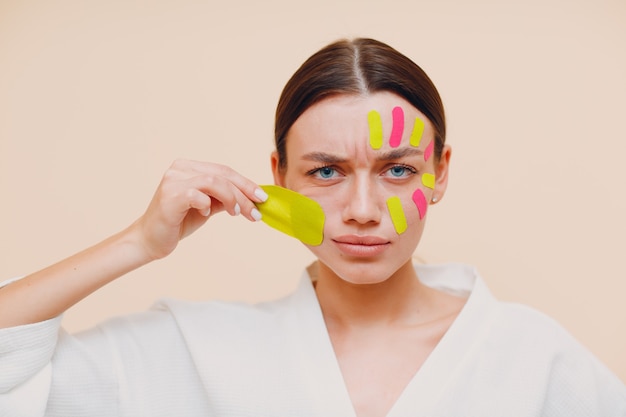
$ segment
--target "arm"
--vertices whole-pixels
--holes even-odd
[[[199,228],[214,214],[224,210],[233,215],[241,214],[253,221],[259,218],[253,203],[263,201],[266,197],[257,185],[231,169],[221,165],[183,160],[175,162],[166,172],[146,212],[128,228],[89,248],[51,266],[8,285],[0,289],[0,328],[40,322],[59,315],[91,293],[126,273],[152,261],[166,256],[174,250],[180,240]]]

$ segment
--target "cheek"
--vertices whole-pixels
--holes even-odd
[[[337,213],[341,213],[342,208],[342,204],[339,200],[333,193],[323,192],[319,193],[315,192],[311,192],[306,195],[310,198],[316,201],[321,207],[325,217],[324,232],[327,232],[326,227],[334,228],[339,220]]]
[[[408,223],[404,208],[404,204],[400,198],[396,196],[394,196],[387,199],[386,203],[391,220],[395,230],[398,234],[402,234],[406,231],[408,227]]]
[[[428,204],[426,197],[421,188],[417,188],[410,196],[403,196],[403,198],[396,196],[388,198],[386,202],[389,216],[396,232],[400,235],[407,231],[410,226],[416,224],[420,224],[423,220],[427,212]]]
[[[419,187],[412,195],[412,200],[418,212],[420,220],[424,218],[426,214],[428,206],[428,202],[422,190]]]
[[[304,189],[303,193],[308,197],[316,201],[322,208],[326,214],[336,212],[342,204],[337,196],[334,192],[330,192],[322,188],[318,188],[320,189],[308,190]]]
[[[409,228],[421,225],[426,215],[428,207],[428,200],[426,194],[430,184],[430,181],[426,175],[426,179],[422,178],[422,183],[427,183],[428,185],[419,187],[412,191],[407,191],[406,194],[391,196],[385,200],[386,213],[382,214],[390,219],[397,234],[401,235],[405,233]],[[334,221],[334,216],[328,214],[339,213],[343,210],[342,204],[346,204],[329,193],[308,193],[308,196],[316,201],[322,207],[323,211],[326,214],[327,226]]]

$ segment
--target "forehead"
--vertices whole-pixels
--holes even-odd
[[[428,119],[405,99],[393,93],[387,92],[377,92],[366,96],[358,95],[340,95],[327,98],[315,104],[305,111],[296,121],[289,131],[286,144],[288,152],[298,152],[319,151],[341,153],[357,148],[373,150],[370,146],[370,125],[368,121],[368,114],[374,110],[379,114],[383,132],[384,142],[380,150],[390,150],[389,139],[394,125],[394,108],[401,107],[404,118],[404,128],[402,134],[402,144],[408,143],[416,118],[420,119],[424,125],[423,139],[434,138],[434,130]]]

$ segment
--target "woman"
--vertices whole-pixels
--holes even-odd
[[[145,314],[114,320],[76,337],[58,331],[61,314],[82,298],[125,273],[172,252],[181,238],[191,233],[220,211],[258,221],[272,200],[282,198],[223,165],[179,160],[168,170],[145,214],[127,229],[73,257],[5,286],[0,293],[0,411],[6,415],[93,416],[181,415],[198,416],[382,416],[429,415],[452,416],[575,416],[626,415],[626,390],[622,383],[551,320],[529,309],[495,301],[474,269],[462,265],[412,266],[411,257],[421,237],[429,207],[445,195],[451,151],[445,143],[445,121],[442,103],[433,83],[417,65],[387,45],[368,39],[334,42],[309,58],[288,82],[279,101],[276,118],[276,149],[271,160],[275,183],[309,198],[321,206],[319,242],[305,242],[318,260],[307,269],[295,294],[277,301],[254,306],[164,301]],[[289,226],[290,215],[278,219]]]

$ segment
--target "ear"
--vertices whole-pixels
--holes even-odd
[[[449,145],[445,145],[442,151],[441,157],[439,159],[436,163],[435,168],[435,186],[432,195],[431,204],[440,201],[443,197],[447,188],[449,171],[451,152],[451,148]]]
[[[282,186],[280,187],[285,187],[285,175],[284,170],[281,170],[279,166],[279,161],[278,152],[274,151],[271,155],[271,166],[275,185]]]

